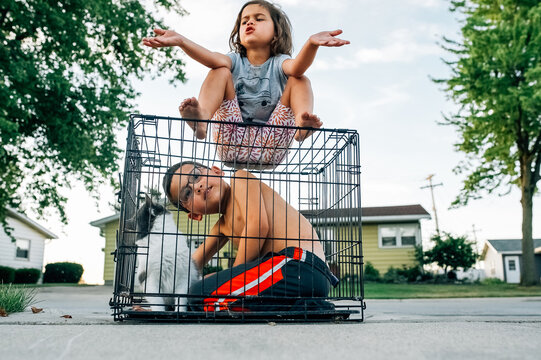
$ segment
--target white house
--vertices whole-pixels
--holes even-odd
[[[522,239],[500,239],[498,240],[487,240],[483,248],[481,258],[485,263],[485,269],[486,277],[491,278],[498,278],[509,283],[519,283],[522,263]],[[534,239],[535,255],[535,259],[538,276],[541,276],[541,239]]]
[[[45,240],[50,239],[57,239],[56,235],[44,227],[20,213],[8,207],[7,212],[7,223],[13,229],[12,234],[17,242],[12,242],[11,238],[6,234],[2,227],[0,227],[0,265],[17,269],[22,268],[34,268],[42,270],[44,259],[44,252]]]

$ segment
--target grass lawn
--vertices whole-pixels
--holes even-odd
[[[469,284],[465,285],[459,284],[390,284],[367,282],[365,286],[364,294],[366,299],[398,299],[421,298],[456,298],[479,297],[510,297],[533,296],[541,296],[541,286],[525,287],[513,284]]]

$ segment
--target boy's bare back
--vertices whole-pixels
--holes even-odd
[[[231,197],[228,202],[225,212],[219,224],[221,233],[231,238],[238,247],[238,253],[235,263],[237,265],[250,261],[269,252],[278,252],[288,247],[299,247],[311,252],[325,261],[324,251],[316,233],[307,219],[283,199],[279,194],[248,171],[238,170],[231,179]]]

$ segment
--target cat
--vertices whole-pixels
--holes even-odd
[[[135,287],[146,293],[177,294],[187,294],[190,284],[200,279],[197,268],[190,257],[190,253],[186,237],[179,233],[172,214],[164,206],[154,203],[151,198],[147,195],[144,203],[138,210],[135,218],[137,254],[135,280]],[[186,311],[187,297],[162,297],[152,296],[147,299],[151,305],[151,311],[165,311],[173,307],[173,310]],[[139,306],[138,310],[142,310]]]

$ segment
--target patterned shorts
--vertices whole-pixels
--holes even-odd
[[[264,126],[246,126],[243,120],[237,98],[231,100],[224,100],[219,108],[211,119],[221,123],[214,123],[212,129],[213,139],[216,145],[218,157],[227,165],[239,168],[274,167],[281,163],[287,153],[296,130],[285,128],[276,128]],[[269,125],[295,126],[295,118],[291,109],[278,102],[267,123]],[[235,124],[243,124],[242,127]]]

